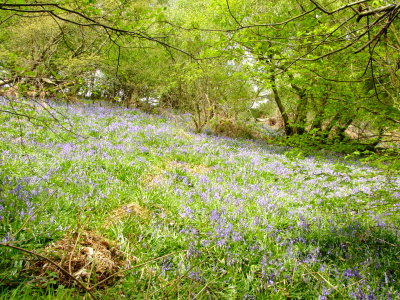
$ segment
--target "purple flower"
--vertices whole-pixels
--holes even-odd
[[[8,231],[7,234],[3,237],[2,241],[5,243],[8,243],[6,242],[10,241],[10,234]]]
[[[226,244],[226,240],[224,239],[220,239],[216,241],[216,245],[219,247],[221,247],[225,245]]]
[[[264,268],[267,264],[268,260],[268,259],[266,255],[263,255],[261,263]]]
[[[202,279],[201,273],[198,271],[191,271],[190,273],[189,271],[188,277],[193,280],[197,281],[201,281]]]
[[[324,287],[322,293],[319,297],[318,299],[321,300],[326,300],[329,298],[326,296],[330,295],[331,291],[332,290],[329,290]]]
[[[304,217],[300,217],[300,221],[296,224],[300,227],[306,230],[310,229],[309,228],[309,226],[306,221]]]
[[[354,277],[355,278],[361,278],[361,276],[358,271],[359,270],[353,269],[347,269],[342,273],[342,277],[343,277],[347,279]]]
[[[214,209],[214,210],[211,211],[211,213],[210,220],[216,222],[220,220],[220,213],[218,211]]]
[[[172,266],[171,259],[165,259],[162,263],[161,268],[163,272],[164,270],[164,272],[172,269]]]
[[[194,218],[193,217],[193,215],[194,211],[190,208],[186,206],[182,205],[182,207],[183,211],[180,214],[181,217],[186,217],[190,219]]]

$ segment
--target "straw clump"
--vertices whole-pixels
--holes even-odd
[[[85,282],[87,286],[103,281],[102,286],[110,285],[116,278],[112,275],[120,271],[130,263],[129,259],[118,249],[116,244],[93,232],[87,231],[73,233],[54,243],[47,246],[43,251],[45,256],[49,258],[59,266],[43,260],[40,260],[28,266],[26,270],[40,277],[45,277],[51,274],[56,275],[56,283],[68,286],[74,285],[75,281],[61,270],[61,268],[68,271],[68,273],[78,280]],[[103,280],[110,277],[110,280]]]

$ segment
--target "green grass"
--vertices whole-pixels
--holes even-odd
[[[29,111],[39,118],[44,118],[52,131],[11,115],[0,115],[0,241],[53,257],[45,248],[75,234],[93,232],[115,243],[131,266],[120,265],[123,276],[100,288],[93,288],[93,293],[103,299],[288,299],[380,299],[399,298],[399,221],[400,177],[397,171],[374,168],[356,161],[350,162],[334,155],[313,157],[300,152],[252,141],[228,139],[194,134],[168,119],[131,110],[73,106],[67,108],[60,105],[55,108],[63,111],[73,125],[71,129],[81,136],[70,134],[42,112]],[[35,273],[27,267],[38,258],[7,247],[0,246],[0,299],[79,299],[90,296],[74,285],[66,286],[54,276]],[[97,285],[93,278],[87,284],[89,288]],[[125,208],[134,205],[130,212]]]

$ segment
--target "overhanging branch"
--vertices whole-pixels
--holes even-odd
[[[144,32],[139,31],[127,30],[109,25],[98,21],[82,12],[75,10],[53,3],[42,3],[20,4],[0,3],[0,10],[7,11],[12,11],[27,14],[47,14],[59,20],[79,26],[86,27],[100,27],[106,31],[110,31],[122,35],[130,36],[134,38],[142,39],[153,42],[182,53],[195,60],[195,57],[190,53],[172,45],[155,37],[151,36]],[[74,20],[63,15],[64,14],[78,18],[78,20]]]
[[[394,10],[400,6],[400,4],[394,5],[396,4],[391,4],[386,6],[375,8],[377,9],[368,10],[359,14],[357,20],[358,23],[363,17],[377,14],[383,12],[393,11]]]
[[[315,0],[310,0],[316,7],[319,10],[326,14],[331,15],[338,12],[354,6],[367,2],[371,1],[369,0],[362,0],[351,3],[348,4],[340,7],[332,11],[329,11],[323,7]]]

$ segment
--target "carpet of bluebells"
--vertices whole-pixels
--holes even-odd
[[[147,114],[137,110],[83,105],[41,104],[3,99],[0,104],[0,241],[38,252],[47,245],[77,230],[91,230],[118,242],[120,249],[135,258],[127,265],[123,277],[107,289],[95,291],[104,299],[134,298],[165,299],[400,299],[400,173],[385,171],[332,155],[309,157],[296,155],[288,149],[254,141],[233,139],[192,133],[187,127],[189,116],[169,117]],[[79,297],[78,288],[57,285],[55,280],[44,287],[35,285],[35,278],[26,278],[23,271],[28,257],[19,251],[0,246],[0,299],[54,296],[65,299]],[[113,214],[117,209],[133,203],[145,213]]]

